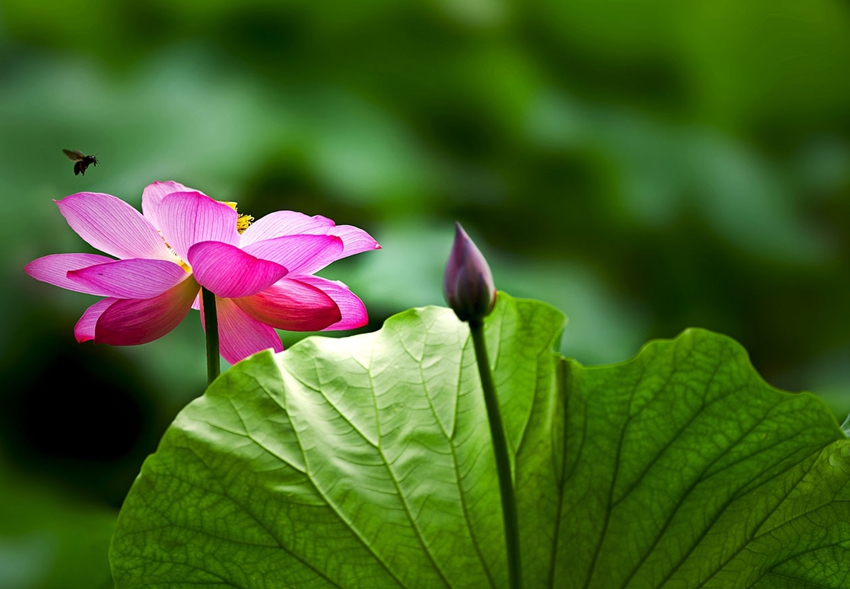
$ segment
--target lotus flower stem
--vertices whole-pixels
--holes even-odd
[[[209,386],[220,374],[220,358],[218,326],[216,310],[215,295],[210,291],[202,287],[202,297],[206,338],[207,374]]]
[[[507,440],[500,413],[499,404],[491,373],[484,337],[483,321],[479,319],[469,321],[489,422],[499,481],[506,541],[509,581],[509,588],[520,589],[522,585],[520,542],[517,509]]]

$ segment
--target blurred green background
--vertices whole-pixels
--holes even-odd
[[[650,338],[670,338],[691,325],[729,334],[746,346],[758,371],[774,386],[820,393],[841,419],[850,409],[850,7],[840,0],[643,0],[496,0],[226,1],[46,2],[3,0],[0,9],[0,196],[3,243],[0,335],[0,588],[9,589],[110,587],[106,548],[117,509],[144,459],[178,410],[204,389],[203,338],[196,313],[162,340],[134,349],[75,344],[72,327],[92,298],[35,282],[21,271],[26,262],[49,253],[91,251],[66,224],[52,201],[78,191],[107,192],[139,206],[143,186],[155,180],[178,180],[257,217],[277,209],[294,209],[366,228],[385,248],[334,264],[323,275],[345,281],[367,302],[374,330],[391,314],[412,306],[442,304],[441,277],[456,220],[460,220],[490,260],[498,287],[514,295],[548,301],[570,316],[561,351],[587,364],[624,361]],[[97,154],[101,164],[76,178],[62,148]],[[282,334],[287,346],[302,335]]]

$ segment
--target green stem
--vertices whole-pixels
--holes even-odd
[[[469,321],[489,421],[499,481],[507,550],[509,585],[511,589],[521,589],[521,563],[520,544],[517,509],[507,441],[500,413],[498,400],[493,382],[484,339],[483,321],[478,320]]]
[[[218,332],[215,294],[202,287],[202,301],[203,305],[206,340],[207,371],[208,385],[212,383],[220,374],[219,330]]]

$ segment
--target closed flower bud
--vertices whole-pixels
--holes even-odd
[[[481,320],[492,311],[496,300],[496,291],[490,269],[484,257],[460,225],[456,222],[456,234],[444,275],[444,297],[461,321],[470,321]]]

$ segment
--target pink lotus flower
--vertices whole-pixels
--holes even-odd
[[[192,308],[202,309],[200,290],[202,286],[216,295],[221,355],[231,364],[263,349],[283,350],[275,328],[293,331],[338,330],[357,328],[367,322],[366,306],[344,284],[312,275],[335,260],[380,247],[365,231],[352,226],[337,226],[330,219],[288,211],[274,212],[249,225],[250,218],[237,214],[234,203],[223,203],[175,182],[157,182],[145,188],[142,199],[142,213],[114,196],[98,193],[77,193],[55,202],[70,225],[87,243],[118,260],[95,254],[55,254],[36,259],[24,268],[31,277],[70,290],[106,297],[88,308],[73,329],[77,340],[126,346],[146,343],[163,336],[179,324]]]

